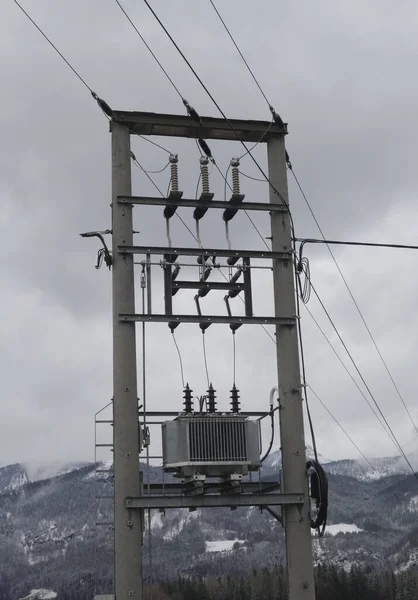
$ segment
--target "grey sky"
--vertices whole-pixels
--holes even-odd
[[[2,391],[0,431],[0,464],[29,459],[91,459],[93,455],[93,414],[111,398],[110,276],[106,269],[94,271],[97,243],[79,238],[79,232],[110,227],[110,142],[107,122],[86,90],[11,0],[4,0],[0,9],[0,67],[2,90],[0,161],[1,293],[2,334],[0,341]],[[418,226],[416,152],[418,84],[415,74],[418,51],[418,8],[412,0],[396,3],[381,0],[346,2],[277,2],[266,0],[256,6],[248,0],[217,2],[273,105],[289,124],[288,148],[294,165],[326,235],[336,238],[416,243]],[[183,113],[181,102],[113,0],[74,0],[70,2],[22,0],[24,6],[91,86],[115,109]],[[415,270],[418,256],[408,252],[339,248],[334,251],[416,422],[418,418],[416,391],[417,329]],[[269,120],[268,109],[207,1],[154,0],[154,5],[228,116]],[[325,248],[307,248],[314,283],[398,436],[412,453],[418,439]],[[305,311],[303,321],[308,380],[367,455],[392,454],[395,449]],[[237,382],[245,408],[267,405],[269,389],[275,384],[274,345],[259,327],[237,332]],[[203,115],[217,115],[216,110],[139,0],[124,0],[124,5],[186,98]],[[148,403],[154,406],[181,406],[181,383],[176,353],[166,326],[157,327],[148,344]],[[232,374],[232,341],[228,330],[213,326],[207,332],[209,369],[222,406],[226,409]],[[185,325],[177,333],[187,377],[197,394],[206,390],[200,331]],[[356,452],[313,397],[311,401],[320,452],[331,457],[356,456]],[[180,184],[186,195],[194,195],[198,173],[198,153],[192,141],[159,140],[180,155]],[[137,241],[165,241],[160,211],[147,210],[136,216]],[[291,203],[298,237],[319,235],[296,187],[290,181]],[[144,167],[155,170],[165,165],[165,153],[138,139],[131,146]],[[261,248],[261,241],[243,217],[230,225],[234,244]],[[209,217],[202,226],[202,240],[226,243],[219,220]],[[237,151],[236,144],[210,143],[223,171]],[[242,180],[247,199],[266,199],[266,184]],[[256,310],[271,310],[266,277],[260,275]],[[140,172],[133,170],[134,193],[147,193],[153,190]],[[336,338],[314,298],[309,306],[334,343]],[[179,224],[173,225],[173,241],[192,243],[187,231]],[[223,183],[214,170],[211,180],[218,197],[223,197]],[[243,172],[259,175],[248,157],[242,161]],[[264,236],[268,234],[268,222],[260,218],[256,221]],[[155,178],[165,192],[167,172]],[[218,297],[205,301],[205,308],[218,305]],[[257,159],[264,161],[263,149],[256,148]],[[178,302],[189,308],[185,292]]]

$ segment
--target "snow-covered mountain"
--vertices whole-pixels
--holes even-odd
[[[97,576],[98,593],[109,592],[112,584],[112,475],[102,474],[96,480],[94,465],[61,465],[56,476],[31,482],[26,466],[15,464],[0,469],[0,600],[30,597],[30,590],[55,590],[63,600],[90,598],[93,592],[94,572]],[[418,484],[413,475],[404,475],[402,463],[396,458],[376,459],[375,465],[385,476],[378,479],[374,470],[354,460],[324,461],[324,465],[329,474],[330,492],[329,530],[325,538],[313,540],[316,562],[333,562],[348,568],[353,564],[367,564],[376,569],[389,565],[401,571],[418,562]],[[151,513],[151,556],[153,576],[158,579],[168,578],[182,572],[196,575],[251,572],[252,567],[272,566],[284,560],[284,537],[281,525],[269,515],[256,509],[211,509],[192,512],[177,510]],[[261,477],[277,480],[280,456],[274,453],[266,459]],[[161,468],[152,466],[148,474],[151,482],[161,481]],[[148,577],[148,525],[145,533],[144,570]],[[98,492],[106,498],[96,499]]]
[[[406,475],[411,474],[410,467],[402,456],[375,458],[370,459],[370,464],[363,459],[351,459],[333,460],[318,454],[318,459],[328,473],[350,477],[363,481],[375,481],[388,476],[397,475]],[[281,455],[280,451],[274,451],[266,458],[263,469],[272,470],[280,469],[281,461]],[[418,472],[418,454],[412,454],[407,457]],[[314,452],[311,446],[307,446],[306,451],[308,459],[314,459]]]

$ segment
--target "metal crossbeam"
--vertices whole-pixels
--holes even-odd
[[[296,321],[296,317],[254,317],[224,316],[214,315],[210,316],[204,315],[177,315],[155,314],[151,315],[147,314],[119,314],[119,320],[123,322],[131,322],[136,321],[140,322],[181,323],[193,323],[198,324],[202,323],[209,324],[215,323],[232,324],[280,325],[291,326],[295,325]]]
[[[148,411],[145,413],[141,409],[138,413],[139,416],[144,416],[144,414],[148,417],[177,417],[182,411]],[[264,411],[241,411],[240,414],[241,415],[249,417],[265,417],[272,413]]]
[[[185,487],[182,482],[178,482],[174,483],[164,483],[166,484],[156,483],[144,484],[144,494],[147,494],[149,488],[152,495],[163,496],[167,495],[169,496],[179,494],[184,495]],[[280,483],[277,481],[255,481],[253,482],[248,481],[239,483],[239,488],[240,492],[245,494],[252,493],[265,493],[280,489]],[[212,490],[219,492],[219,482],[205,482],[204,487],[205,491]]]
[[[266,212],[288,212],[288,206],[284,204],[278,204],[274,205],[269,203],[249,202],[243,202],[239,204],[230,204],[229,202],[213,200],[209,201],[198,199],[187,199],[181,198],[176,200],[168,198],[144,196],[122,196],[117,199],[118,202],[123,204],[167,206],[186,207],[199,207],[219,209],[224,210],[232,207],[238,210],[250,210]]]
[[[250,142],[266,142],[287,132],[287,125],[284,129],[275,123],[265,121],[230,119],[227,122],[224,118],[202,117],[202,125],[195,123],[186,115],[180,115],[160,114],[144,112],[113,111],[113,122],[122,126],[133,134],[178,137],[199,138],[227,140]]]
[[[176,280],[171,283],[171,287],[174,289],[198,289],[221,290],[233,290],[240,291],[244,290],[244,284],[240,283],[222,282],[213,282],[191,281],[180,281]]]
[[[207,255],[221,257],[238,257],[236,258],[246,257],[260,259],[286,259],[290,260],[292,257],[292,252],[284,252],[237,250],[206,248],[201,248],[158,246],[140,246],[118,245],[118,252],[124,254],[140,254],[163,255],[192,256]]]
[[[253,506],[267,506],[290,505],[301,505],[304,501],[302,493],[298,494],[278,494],[257,493],[253,494],[206,494],[191,496],[178,495],[156,496],[146,496],[134,498],[129,497],[125,499],[125,507],[130,508],[153,509],[176,508],[200,508],[240,506],[242,507]]]

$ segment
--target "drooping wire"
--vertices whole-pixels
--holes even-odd
[[[163,193],[156,183],[154,181],[150,175],[148,171],[146,171],[136,158],[135,154],[131,151],[130,155],[135,165],[143,172],[154,187],[160,194],[163,197],[165,197]]]
[[[303,394],[305,398],[306,409],[310,431],[315,460],[318,464],[318,457],[316,441],[312,418],[310,408],[307,390],[307,385],[305,359],[300,315],[300,302],[298,293],[295,294],[296,299],[297,323],[298,341],[300,350],[302,373],[301,371]],[[294,259],[294,264],[296,279],[300,284],[300,280],[298,276],[296,263],[296,259]]]
[[[150,139],[146,136],[142,135],[138,135],[138,137],[151,144],[155,146],[169,154],[174,154],[171,151],[159,144]]]
[[[289,167],[289,168],[300,191],[303,198],[320,233],[345,286],[360,317],[387,373],[403,406],[407,413],[410,420],[418,435],[418,428],[410,412],[395,380],[370,329],[350,287],[330,246],[327,242],[323,231],[299,180],[296,175],[292,166]]]
[[[254,143],[254,145],[250,148],[243,154],[239,157],[240,162],[245,156],[250,153],[263,141],[265,137],[269,132],[274,123],[274,120],[272,120],[267,128],[258,141]],[[264,181],[266,180],[261,180]]]
[[[200,186],[201,176],[201,172],[200,170],[196,186],[195,200],[196,199],[198,198],[199,184]]]
[[[236,333],[233,329],[232,333],[233,345],[233,385],[237,384],[236,383],[236,340],[235,335]]]
[[[163,168],[156,170],[145,170],[146,173],[151,174],[159,174],[163,172],[169,167],[170,163],[168,162]]]
[[[185,382],[183,365],[182,356],[176,339],[174,330],[171,330],[173,341],[175,345],[177,352],[180,364],[181,375],[182,383],[183,388],[185,388]]]
[[[174,89],[183,101],[183,97],[173,80],[165,69],[162,64],[153,51],[150,46],[145,39],[122,5],[118,0],[114,0],[127,19],[133,28],[160,68]]]
[[[239,172],[240,174],[241,175],[249,179],[259,182],[267,183],[266,179],[256,178],[245,173],[240,170]]]
[[[207,382],[208,388],[210,385],[210,381],[208,368],[207,359],[206,347],[205,336],[205,332],[206,331],[202,330],[202,337],[203,353],[205,370],[206,372]]]

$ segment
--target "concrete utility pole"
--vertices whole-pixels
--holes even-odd
[[[289,600],[315,600],[312,545],[310,525],[309,506],[310,502],[307,482],[301,383],[297,327],[278,324],[276,328],[277,359],[280,405],[280,427],[282,458],[282,481],[284,494],[303,490],[304,498],[304,505],[284,505],[283,510],[286,539],[287,567],[289,590]],[[273,264],[275,315],[296,315],[294,270],[292,261],[274,259]],[[281,199],[274,190],[270,185],[270,202],[276,204],[285,201],[288,205],[288,193],[284,135],[272,138],[267,142],[269,178],[272,184],[280,193]],[[290,213],[271,213],[272,251],[290,251],[292,244],[292,237]]]
[[[133,245],[133,229],[132,206],[118,204],[116,197],[122,195],[131,196],[131,176],[130,131],[112,121],[111,125],[112,139],[112,195],[113,315],[113,410],[114,482],[115,498],[114,502],[115,540],[115,591],[117,600],[142,599],[142,565],[141,554],[142,532],[142,511],[125,508],[125,500],[127,496],[140,497],[139,461],[139,434],[137,388],[135,322],[121,322],[119,317],[121,313],[135,313],[133,255],[118,254],[118,245]]]

